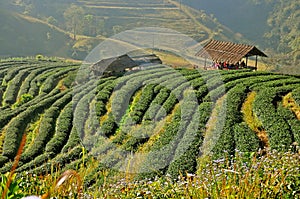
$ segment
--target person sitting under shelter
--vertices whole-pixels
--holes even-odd
[[[245,62],[243,60],[240,65],[241,65],[242,68],[245,68],[246,66]]]

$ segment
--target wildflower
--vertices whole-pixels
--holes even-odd
[[[26,197],[21,198],[23,199],[42,199],[40,197],[36,196],[28,196]]]
[[[228,172],[238,174],[240,173],[233,170],[224,169],[223,170],[226,174]]]
[[[187,173],[187,177],[190,178],[197,176],[194,174]]]
[[[214,160],[213,162],[216,163],[221,163],[225,161],[224,157],[223,159]]]

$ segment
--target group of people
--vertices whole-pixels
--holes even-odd
[[[222,61],[218,62],[213,62],[212,66],[213,68],[222,70],[225,69],[234,69],[245,68],[246,66],[245,62],[244,61],[238,62],[234,64],[226,61],[225,62],[221,62]]]

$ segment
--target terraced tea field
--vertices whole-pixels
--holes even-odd
[[[83,161],[85,156],[94,156],[100,164],[90,172],[87,183],[92,185],[98,172],[106,168],[136,173],[136,177],[141,177],[168,174],[175,176],[185,172],[196,173],[198,157],[212,154],[216,159],[227,153],[234,155],[235,151],[252,152],[267,147],[281,151],[288,151],[293,144],[300,143],[300,77],[266,72],[253,72],[249,70],[219,71],[208,71],[185,69],[174,69],[161,65],[155,65],[139,70],[130,71],[121,76],[95,77],[86,72],[80,64],[57,60],[39,61],[32,59],[16,59],[0,61],[1,98],[0,119],[0,161],[1,173],[9,171],[21,143],[25,145],[17,170],[39,173],[48,173],[55,165],[62,169],[75,168]],[[22,136],[26,134],[26,141],[22,142]]]
[[[187,6],[179,1],[163,0],[146,1],[146,0],[139,1],[135,0],[123,1],[118,0],[110,1],[102,0],[98,1],[88,0],[79,0],[77,3],[85,9],[89,13],[95,16],[98,20],[103,22],[103,30],[105,30],[105,35],[110,36],[123,31],[143,27],[156,27],[172,29],[187,35],[200,42],[204,43],[210,39],[213,38],[225,39],[230,38],[234,40],[239,38],[231,31],[227,28],[223,26],[210,16],[203,12],[199,11]]]

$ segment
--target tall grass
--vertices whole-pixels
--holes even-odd
[[[299,167],[300,153],[268,151],[263,156],[261,153],[244,153],[236,152],[235,156],[214,160],[209,157],[199,159],[199,165],[197,174],[191,174],[181,175],[174,179],[167,175],[163,177],[157,177],[153,179],[146,179],[138,181],[130,180],[126,177],[127,173],[121,173],[115,172],[112,176],[112,172],[108,169],[100,171],[97,175],[94,186],[84,186],[82,182],[85,181],[88,175],[99,163],[91,157],[85,164],[80,164],[76,171],[72,170],[68,170],[63,173],[61,170],[54,168],[46,175],[41,176],[34,174],[24,173],[18,174],[18,180],[20,189],[24,196],[37,195],[43,198],[48,198],[52,197],[61,198],[300,198],[300,169]]]

